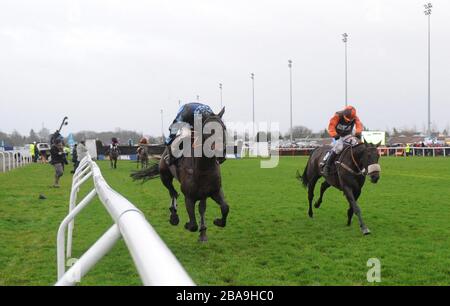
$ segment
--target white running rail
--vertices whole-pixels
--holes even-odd
[[[5,172],[10,171],[13,169],[32,163],[32,156],[22,151],[13,150],[15,151],[0,151],[0,168],[1,172]]]
[[[173,254],[145,218],[142,212],[125,198],[111,188],[104,179],[97,164],[88,155],[82,160],[73,177],[72,187],[70,196],[69,213],[62,222],[58,230],[57,239],[57,263],[58,277],[57,286],[73,286],[105,255],[109,252],[122,236],[131,255],[139,275],[144,285],[167,285],[172,286],[179,285],[190,286],[195,285],[184,269]],[[74,224],[74,217],[90,203],[95,196],[98,197],[114,221],[114,225],[107,230],[78,260],[72,260],[72,236]],[[95,187],[76,205],[77,194],[81,185],[92,177]],[[69,269],[65,271],[67,257],[69,263],[76,261]],[[65,250],[65,233],[67,227],[67,250]]]

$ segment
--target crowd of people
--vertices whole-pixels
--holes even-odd
[[[408,144],[406,144],[405,149],[405,155],[408,156],[422,156],[422,155],[426,156],[441,155],[446,156],[450,155],[450,150],[446,149],[439,149],[442,148],[448,147],[448,145],[440,143],[430,143],[426,144],[423,142],[420,143]]]

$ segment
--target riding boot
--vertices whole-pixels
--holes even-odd
[[[334,162],[335,159],[337,155],[334,151],[331,151],[327,160],[326,161],[323,171],[323,175],[326,176],[328,176],[330,173],[331,166]]]

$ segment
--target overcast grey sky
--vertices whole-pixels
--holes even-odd
[[[256,120],[280,122],[282,131],[287,131],[289,124],[289,76],[287,60],[293,59],[294,124],[301,124],[317,130],[325,128],[331,115],[344,104],[344,46],[340,35],[349,32],[349,102],[356,107],[364,124],[372,129],[415,126],[421,130],[427,123],[427,23],[422,0],[345,0],[284,1],[252,0],[162,0],[156,1],[76,0],[0,0],[0,130],[10,132],[14,129],[26,134],[32,128],[39,130],[42,124],[54,130],[64,115],[69,116],[69,128],[63,131],[128,129],[155,135],[161,134],[160,108],[164,109],[165,130],[178,109],[178,100],[194,102],[198,93],[202,102],[210,105],[218,112],[220,104],[218,83],[223,82],[223,99],[227,109],[225,118],[230,121],[251,121],[251,72],[255,72]],[[441,130],[450,123],[450,0],[434,0],[432,17],[432,122]]]

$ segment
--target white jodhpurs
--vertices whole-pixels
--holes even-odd
[[[342,151],[344,147],[344,145],[349,145],[353,146],[357,144],[358,144],[358,139],[354,136],[350,134],[350,135],[345,136],[340,138],[334,142],[332,149],[332,151],[336,153],[336,154],[340,154]]]

